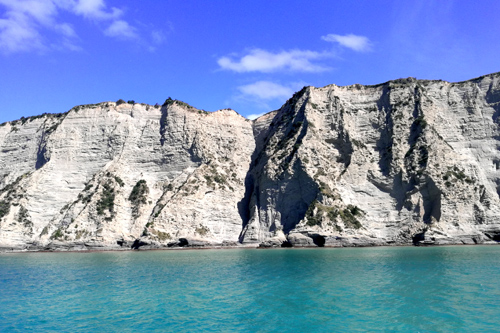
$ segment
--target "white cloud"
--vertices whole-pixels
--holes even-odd
[[[250,114],[245,118],[252,120],[256,119],[265,114],[267,112],[261,112],[263,113],[254,114]]]
[[[37,27],[41,25],[50,25],[53,21],[53,17],[56,12],[54,4],[49,0],[0,0],[0,5],[6,6],[5,18],[0,19],[0,47],[4,53],[12,52],[25,51],[33,49],[43,49],[42,39]]]
[[[283,51],[278,53],[274,53],[260,49],[251,49],[248,54],[237,60],[232,59],[232,57],[226,56],[218,59],[218,64],[222,69],[231,70],[237,72],[263,72],[268,73],[283,70],[303,72],[321,72],[330,69],[319,64],[314,64],[310,61],[332,56],[331,54],[323,52],[322,53],[308,50],[299,50]]]
[[[237,87],[238,93],[234,95],[229,99],[225,101],[226,106],[235,105],[244,105],[254,110],[252,114],[245,116],[249,119],[254,119],[271,110],[277,107],[293,96],[294,92],[299,90],[306,84],[303,82],[291,82],[284,85],[270,81],[258,81],[253,83]]]
[[[115,8],[108,9],[104,0],[0,0],[0,9],[6,9],[0,20],[0,52],[9,53],[36,50],[43,50],[49,47],[56,49],[80,50],[81,48],[77,45],[78,37],[74,27],[65,22],[60,22],[58,15],[60,11],[66,11],[93,20],[109,24],[107,28],[102,32],[107,36],[119,38],[139,38],[135,28],[126,21],[120,18],[123,14],[122,10]],[[58,41],[47,41],[45,32],[50,30],[56,32]]]
[[[123,11],[117,8],[113,7],[110,12],[106,12],[106,6],[103,0],[78,0],[74,6],[73,9],[76,13],[85,17],[93,19],[105,19],[103,20],[112,19],[116,19],[122,15]]]
[[[155,30],[151,32],[151,37],[154,43],[160,45],[158,44],[162,44],[165,40],[165,35],[162,31],[158,30]]]
[[[273,82],[267,81],[259,81],[254,83],[237,87],[238,90],[245,95],[250,96],[256,97],[260,99],[267,100],[281,98],[289,98],[293,95],[294,91],[292,88],[281,85]]]
[[[21,51],[25,51],[33,49],[42,49],[41,37],[37,30],[31,25],[24,18],[20,17],[16,18],[12,17],[7,19],[0,19],[0,47],[4,52],[8,53]]]
[[[352,34],[344,35],[345,36],[334,34],[330,34],[320,37],[325,41],[337,43],[344,47],[346,47],[358,52],[367,52],[372,50],[372,44],[368,38],[364,36],[360,36]]]
[[[126,21],[120,20],[116,20],[104,31],[105,35],[112,37],[126,38],[131,39],[138,38],[138,36],[135,28],[129,25]]]
[[[14,20],[18,20],[22,17],[25,18],[29,17],[42,24],[51,24],[54,16],[56,15],[57,11],[56,5],[54,4],[52,0],[0,0],[0,4],[7,8],[7,17]]]
[[[62,23],[55,26],[55,29],[65,36],[68,37],[76,37],[76,33],[71,25],[70,25],[66,23]]]

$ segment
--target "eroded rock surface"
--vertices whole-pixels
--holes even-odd
[[[500,119],[500,74],[496,73],[460,83],[402,79],[374,86],[355,85],[343,87],[332,85],[321,88],[305,87],[278,110],[251,121],[228,109],[211,112],[196,109],[182,102],[169,99],[161,106],[109,102],[76,107],[64,114],[37,116],[0,125],[0,248],[6,250],[132,248],[231,246],[241,244],[269,247],[286,246],[362,246],[410,244],[427,245],[495,243],[500,240]]]

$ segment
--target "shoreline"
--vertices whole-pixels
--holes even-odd
[[[461,246],[498,246],[500,243],[492,241],[493,242],[487,242],[474,244],[466,243],[432,244],[392,244],[370,245],[335,246],[293,246],[295,247],[284,246],[264,247],[257,244],[234,246],[200,246],[178,247],[138,248],[140,249],[127,248],[105,247],[97,248],[89,247],[77,249],[56,248],[50,249],[45,248],[37,249],[17,249],[13,248],[9,249],[4,248],[0,248],[0,255],[7,254],[51,253],[96,253],[119,252],[139,252],[162,251],[186,251],[193,250],[197,251],[202,250],[234,250],[238,249],[245,250],[271,250],[284,249],[288,250],[307,249],[331,249],[354,248],[367,248],[412,247],[419,248]]]

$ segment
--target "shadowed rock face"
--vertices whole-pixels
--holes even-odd
[[[37,116],[0,125],[0,247],[19,249],[59,248],[64,249],[131,247],[206,246],[211,244],[260,243],[270,246],[315,246],[361,246],[391,244],[440,244],[496,242],[500,233],[500,155],[499,150],[500,74],[492,74],[477,79],[456,83],[402,79],[374,86],[328,86],[321,88],[307,87],[298,92],[278,110],[250,122],[230,109],[209,113],[170,99],[161,107],[139,104],[118,104],[111,102],[77,107],[64,114]]]

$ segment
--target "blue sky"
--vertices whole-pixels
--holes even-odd
[[[203,1],[57,0],[0,0],[0,123],[36,114],[64,112],[77,105],[122,99],[151,104],[162,103],[169,96],[208,111],[229,107],[248,117],[279,108],[295,92],[305,85],[322,86],[334,83],[338,85],[381,83],[393,79],[412,76],[421,79],[465,80],[500,70],[500,25],[498,21],[500,1],[405,0],[337,1],[332,0],[286,1]]]

